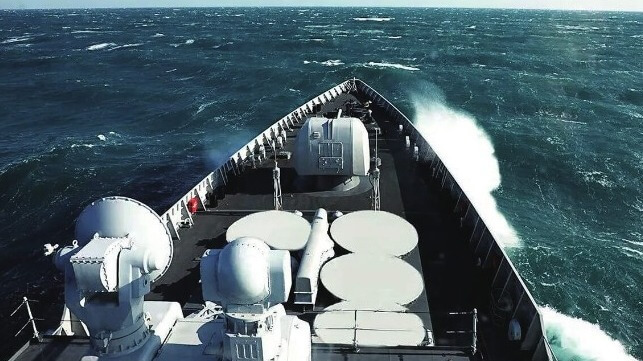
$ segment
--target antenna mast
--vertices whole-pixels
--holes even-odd
[[[382,163],[378,156],[378,137],[379,129],[376,129],[375,136],[375,156],[373,159],[373,163],[370,176],[372,185],[372,208],[376,211],[380,210],[380,172],[379,165]]]
[[[273,182],[274,194],[273,200],[275,210],[282,210],[282,194],[280,178],[280,169],[278,166],[277,157],[276,142],[273,141],[272,146],[274,154]]]

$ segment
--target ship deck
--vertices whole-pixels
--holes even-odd
[[[409,311],[418,315],[427,329],[432,330],[436,345],[445,347],[439,351],[448,359],[470,359],[463,352],[448,349],[458,343],[454,339],[453,318],[450,312],[471,312],[475,306],[475,286],[472,267],[474,263],[458,240],[462,238],[456,219],[444,211],[444,205],[439,192],[431,193],[431,186],[422,175],[423,171],[411,157],[403,139],[397,134],[393,124],[375,110],[374,117],[382,133],[378,138],[378,155],[381,160],[381,209],[403,217],[416,228],[419,238],[418,246],[402,258],[424,276],[424,290],[419,298],[407,307]],[[228,180],[228,186],[222,191],[215,207],[210,207],[193,215],[194,226],[180,229],[180,239],[175,242],[174,259],[168,272],[156,283],[147,300],[174,300],[182,303],[186,312],[200,308],[203,302],[199,282],[199,258],[207,248],[221,248],[226,244],[225,233],[230,225],[247,214],[274,208],[273,201],[272,169],[275,161],[270,159],[254,167],[248,166],[240,175]],[[367,179],[361,179],[361,184],[346,192],[300,192],[295,185],[296,174],[291,160],[279,159],[283,196],[283,210],[299,210],[310,222],[316,209],[323,208],[329,212],[340,211],[346,213],[371,208],[371,187]],[[303,320],[311,320],[315,313],[338,301],[321,285],[315,309],[303,313],[300,307],[288,302],[285,307],[289,313],[298,314]],[[402,354],[399,350],[382,348],[368,354],[342,350],[339,354],[345,360],[353,352],[357,360],[380,359],[375,355],[404,355],[404,358],[427,357],[428,350],[411,350]],[[333,112],[347,101],[364,101],[348,94],[343,94],[322,107],[318,114]],[[291,152],[298,129],[288,134],[288,140],[283,150]],[[371,125],[369,135],[372,150],[375,145],[375,130]],[[330,358],[338,352],[318,349]],[[336,245],[336,256],[347,253]]]
[[[475,265],[475,259],[467,247],[468,234],[461,229],[459,217],[453,213],[453,203],[445,197],[440,185],[429,176],[430,169],[415,161],[406,146],[404,137],[399,134],[396,123],[388,119],[383,110],[373,107],[373,116],[382,133],[378,137],[378,155],[381,159],[381,209],[403,217],[415,227],[419,236],[418,246],[403,258],[423,275],[424,291],[418,299],[408,306],[409,311],[419,315],[426,328],[432,330],[435,346],[416,348],[392,347],[360,348],[313,343],[313,360],[389,361],[394,358],[400,360],[482,360],[481,352],[471,354],[471,318],[460,316],[478,308],[478,345],[483,351],[484,359],[500,360],[524,360],[526,356],[503,340],[504,332],[497,332],[487,313],[489,289],[482,289],[488,283]],[[225,187],[215,191],[216,199],[204,209],[192,215],[193,226],[179,229],[180,239],[175,240],[173,261],[166,274],[155,283],[151,293],[146,296],[146,300],[176,301],[182,304],[185,315],[202,308],[203,301],[199,281],[199,259],[206,249],[223,247],[226,243],[225,234],[228,227],[243,216],[258,211],[273,209],[272,159],[252,167],[247,165],[240,175],[229,178]],[[317,208],[346,213],[371,208],[371,186],[360,186],[345,192],[301,192],[295,185],[296,174],[289,159],[279,159],[278,164],[282,171],[283,210],[300,210],[309,221]],[[41,343],[34,342],[15,360],[60,360],[63,354],[78,355],[78,350],[87,348],[87,339],[62,340],[45,338]],[[316,312],[338,301],[321,284],[316,308],[305,311],[290,301],[285,305],[288,312],[310,322]],[[368,100],[351,94],[342,94],[323,106],[319,113],[332,112],[350,99],[361,103]],[[284,150],[291,151],[298,130],[297,126],[289,134]],[[376,129],[369,129],[371,149],[374,145]],[[347,253],[336,246],[336,255]]]

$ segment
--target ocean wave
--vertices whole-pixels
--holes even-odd
[[[636,197],[636,201],[632,204],[630,204],[630,206],[640,212],[643,212],[643,202],[641,199],[637,198]],[[643,242],[635,242],[635,243],[643,246]],[[632,241],[627,241],[630,242],[634,242]]]
[[[359,30],[359,33],[362,34],[384,34],[384,31],[382,30],[370,29],[367,29],[363,30]]]
[[[336,60],[327,60],[320,63],[321,64],[327,66],[337,66],[342,65],[345,63],[338,59]]]
[[[81,147],[90,148],[90,149],[96,146],[95,144],[85,143],[81,143],[83,144],[73,144],[72,143],[71,148],[76,148]]]
[[[616,185],[611,181],[609,180],[607,175],[600,171],[581,171],[577,172],[584,178],[582,179],[587,183],[596,183],[606,188],[612,188]]]
[[[116,45],[117,44],[109,42],[111,43],[102,43],[91,45],[86,48],[86,50],[91,51],[93,51],[105,49],[109,47],[116,46]]]
[[[327,66],[337,66],[345,64],[344,62],[338,59],[334,59],[336,60],[329,60],[318,62],[320,61],[312,61],[304,60],[303,63],[305,64],[309,64],[313,63],[322,65]]]
[[[76,31],[71,31],[71,34],[81,34],[98,33],[102,33],[102,31],[98,30],[74,30]]]
[[[209,102],[202,104],[199,105],[197,110],[194,115],[196,115],[200,113],[206,109],[210,106],[216,103],[216,101],[213,101]]]
[[[394,20],[396,18],[390,17],[356,17],[352,19],[356,21],[369,21],[382,22]]]
[[[634,357],[630,356],[622,343],[612,338],[596,324],[591,323],[582,319],[563,314],[548,306],[540,307],[543,320],[546,336],[556,356],[559,361],[637,361]]]
[[[305,25],[304,28],[324,28],[337,27],[342,25],[332,24],[327,24],[323,25]]]
[[[561,122],[574,124],[587,125],[587,123],[585,122],[571,120],[559,119]]]
[[[480,216],[484,221],[489,231],[502,246],[513,247],[521,245],[521,241],[516,232],[499,209],[493,193],[501,186],[501,178],[499,164],[494,147],[488,135],[471,115],[450,108],[444,103],[443,96],[439,94],[437,90],[430,90],[424,94],[412,94],[415,111],[414,123],[419,131],[425,138],[444,163],[472,203]]]
[[[370,67],[388,68],[392,68],[411,71],[416,71],[421,69],[414,67],[411,66],[394,63],[380,62],[369,62],[365,64],[365,66]]]
[[[623,247],[619,247],[626,255],[634,258],[643,259],[643,251],[637,250],[629,247],[621,246]]]
[[[114,47],[109,49],[109,51],[113,51],[114,50],[126,48],[137,47],[143,45],[143,43],[134,43],[132,44],[126,44]]]
[[[172,43],[169,45],[176,48],[183,45],[190,45],[195,43],[195,40],[193,39],[188,39],[181,43]]]
[[[225,46],[229,45],[233,45],[235,43],[232,41],[228,41],[228,42],[221,44],[215,45],[214,44],[213,49],[218,49]]]
[[[547,142],[553,145],[563,145],[564,143],[561,138],[557,137],[558,136],[554,136],[552,137],[548,137],[546,138]]]
[[[633,245],[640,246],[638,247],[643,247],[643,241],[634,241],[623,238],[624,241]]]
[[[9,44],[27,41],[28,41],[34,38],[33,37],[29,35],[23,35],[25,36],[20,36],[8,38],[1,42],[0,43],[1,44]]]

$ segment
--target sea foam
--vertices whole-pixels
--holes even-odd
[[[116,46],[116,45],[117,44],[109,42],[111,43],[105,43],[95,44],[87,47],[86,50],[91,51],[101,50],[109,47]]]
[[[383,62],[369,62],[365,64],[368,67],[390,68],[392,68],[411,71],[416,71],[421,69],[414,67],[400,64]]]
[[[356,17],[352,19],[356,21],[370,21],[381,22],[394,20],[394,18],[392,17]]]
[[[344,62],[338,59],[328,59],[330,60],[322,61],[312,61],[304,60],[303,63],[305,64],[309,64],[313,63],[322,65],[327,66],[337,66],[342,65],[345,63]]]
[[[12,37],[4,40],[0,43],[1,44],[9,44],[18,42],[22,42],[27,41],[32,39],[32,37],[27,35],[23,36]]]
[[[556,356],[559,361],[637,361],[634,357],[630,356],[622,343],[612,338],[597,325],[581,319],[565,315],[548,306],[540,308],[543,320],[547,338]]]
[[[143,45],[143,43],[133,43],[131,44],[126,44],[114,47],[109,49],[109,51],[113,51],[114,50],[127,48],[136,47]]]
[[[414,124],[446,166],[470,200],[492,234],[501,245],[507,247],[515,247],[521,244],[520,240],[515,230],[499,210],[493,192],[501,185],[501,179],[498,160],[495,155],[495,150],[489,137],[472,116],[464,112],[452,109],[447,106],[442,95],[433,89],[430,93],[412,96],[415,109],[415,115]]]

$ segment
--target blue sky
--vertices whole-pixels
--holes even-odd
[[[367,3],[369,7],[383,6],[406,7],[473,7],[496,8],[527,8],[550,9],[601,10],[643,11],[643,0],[423,0],[370,0],[366,2],[351,0],[262,0],[248,0],[244,1],[224,0],[213,1],[203,0],[182,0],[179,5],[184,6],[206,7],[213,6],[347,6],[363,6]],[[176,7],[179,2],[167,0],[0,0],[0,8],[79,8],[112,7],[120,8],[125,7]]]

